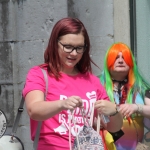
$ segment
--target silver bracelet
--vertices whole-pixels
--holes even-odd
[[[143,105],[142,104],[138,104],[134,103],[138,106],[138,108],[137,112],[141,114],[143,113]]]

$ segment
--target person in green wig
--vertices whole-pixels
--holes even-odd
[[[144,125],[143,120],[144,116],[146,117],[150,117],[150,100],[148,99],[144,99],[145,95],[145,91],[150,88],[150,84],[143,78],[139,72],[134,58],[132,53],[130,49],[126,44],[120,42],[112,45],[108,50],[105,57],[104,64],[104,69],[100,76],[99,77],[106,90],[109,97],[112,102],[116,103],[116,108],[123,116],[123,126],[121,130],[115,133],[111,134],[114,140],[114,144],[115,144],[117,150],[135,150],[137,146],[138,142],[141,142],[143,138],[144,134]]]

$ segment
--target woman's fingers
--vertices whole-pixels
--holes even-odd
[[[110,115],[114,113],[115,111],[116,113],[116,107],[115,103],[109,102],[111,101],[103,100],[99,100],[95,102],[95,109],[97,109],[97,111],[101,114]]]
[[[120,107],[120,111],[124,117],[125,116],[128,117],[137,111],[137,107],[136,104],[121,104]]]
[[[63,100],[63,105],[64,109],[68,109],[72,110],[76,108],[77,107],[81,107],[82,105],[82,99],[80,97],[76,96],[70,96],[72,97],[67,98],[69,99]]]

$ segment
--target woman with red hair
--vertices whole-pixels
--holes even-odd
[[[78,133],[83,129],[84,123],[82,116],[81,107],[84,108],[86,116],[89,119],[91,115],[93,106],[102,114],[109,115],[116,112],[115,105],[114,103],[110,102],[105,90],[96,76],[92,74],[91,63],[93,63],[90,57],[90,43],[88,34],[86,29],[83,24],[79,19],[73,18],[63,18],[57,22],[54,26],[52,30],[50,39],[46,50],[44,56],[45,63],[39,66],[35,66],[29,70],[27,75],[26,82],[23,92],[28,113],[31,119],[31,136],[32,140],[34,140],[37,127],[37,121],[42,121],[42,125],[38,145],[38,150],[69,150],[69,139],[73,143],[76,136],[76,131]],[[107,125],[107,129],[112,132],[115,132],[121,128],[122,124],[122,117],[120,113],[118,113],[112,117]],[[45,70],[48,78],[48,90],[44,102],[44,93],[46,93],[45,82],[43,74],[41,68]],[[76,121],[76,127],[71,121],[71,130],[69,130],[70,117],[71,113],[74,113],[74,117]],[[100,143],[97,139],[95,142]],[[71,138],[70,137],[70,131],[71,133]]]
[[[144,132],[143,116],[150,117],[150,101],[148,100],[143,101],[145,100],[144,99],[145,92],[150,86],[142,77],[139,72],[133,56],[131,51],[127,45],[119,42],[112,45],[108,50],[105,57],[104,64],[104,70],[100,76],[100,79],[104,86],[111,101],[115,103],[118,110],[123,116],[124,117],[122,130],[119,131],[114,134],[114,133],[111,134],[114,140],[116,147],[117,150],[135,150],[135,149],[137,145],[137,141],[141,142],[143,138]]]

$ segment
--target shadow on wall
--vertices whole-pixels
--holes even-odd
[[[74,4],[75,4],[73,0],[68,0],[67,5],[68,3],[68,15],[69,17],[78,18],[78,16],[76,12],[74,10]]]
[[[0,18],[1,22],[0,27],[0,64],[0,108],[6,115],[8,122],[8,126],[11,126],[13,122],[14,117],[14,113],[13,109],[14,105],[13,96],[13,79],[12,60],[12,52],[9,41],[8,40],[9,30],[8,32],[9,16],[9,1],[7,0],[0,0],[0,7],[1,5],[0,14]]]

